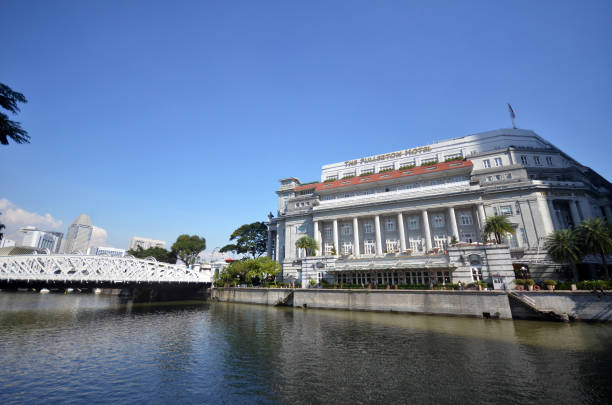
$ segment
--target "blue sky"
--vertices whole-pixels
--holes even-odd
[[[174,241],[181,232],[207,237],[209,250],[226,243],[230,233],[241,224],[266,219],[267,212],[275,210],[278,178],[296,176],[304,182],[319,179],[321,165],[396,150],[438,140],[511,126],[505,102],[514,105],[518,127],[532,129],[580,161],[611,179],[612,49],[612,2],[518,1],[495,2],[425,1],[308,1],[218,1],[0,1],[2,50],[0,81],[25,94],[29,101],[16,118],[31,133],[32,144],[0,147],[0,197],[27,213],[49,214],[62,222],[63,232],[81,212],[90,215],[94,224],[108,230],[108,245],[125,248],[131,235]]]

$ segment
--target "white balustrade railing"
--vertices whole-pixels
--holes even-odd
[[[83,255],[17,255],[13,256],[0,256],[0,280],[16,281],[109,282],[122,283],[133,282],[156,283],[169,283],[184,282],[203,283],[210,282],[210,271],[197,269],[190,269],[182,265],[176,265],[150,260],[144,260],[126,257],[91,256]]]

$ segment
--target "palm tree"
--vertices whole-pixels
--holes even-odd
[[[514,228],[507,218],[508,217],[497,215],[499,216],[495,216],[487,218],[484,229],[485,234],[489,234],[493,233],[495,235],[496,243],[499,244],[501,243],[501,235],[509,234],[514,234]]]
[[[597,217],[584,220],[576,229],[579,242],[582,247],[582,251],[586,254],[600,254],[604,270],[605,279],[609,279],[609,270],[606,256],[612,252],[612,229],[608,223],[602,218]]]
[[[554,232],[547,237],[545,241],[544,246],[550,256],[554,262],[563,264],[566,263],[571,266],[574,281],[578,281],[579,279],[578,271],[576,265],[580,261],[582,254],[576,232],[568,229],[562,229]]]
[[[26,131],[22,129],[20,123],[10,120],[6,114],[0,112],[0,144],[5,145],[9,144],[9,138],[18,143],[29,143],[30,138]],[[0,107],[14,114],[20,111],[17,103],[25,103],[28,101],[23,94],[14,91],[8,86],[0,82]]]
[[[306,249],[307,255],[310,256],[314,256],[316,252],[319,248],[318,244],[315,239],[308,236],[302,236],[296,243],[296,247]]]

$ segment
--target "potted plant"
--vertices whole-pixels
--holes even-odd
[[[525,282],[526,287],[527,285],[528,291],[533,291],[533,286],[535,285],[535,281],[532,279],[526,279]]]
[[[523,291],[525,287],[525,280],[521,279],[516,279],[515,281],[516,289],[520,291]]]
[[[554,290],[556,285],[557,285],[557,282],[551,279],[546,279],[544,280],[543,281],[544,285],[546,285],[547,290],[552,291]]]

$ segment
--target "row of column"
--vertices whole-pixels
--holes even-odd
[[[422,226],[424,234],[426,252],[432,250],[432,242],[428,211],[425,209],[421,210]],[[376,255],[383,255],[383,250],[380,221],[380,215],[375,215],[374,218],[376,249]],[[400,251],[404,252],[407,248],[403,216],[403,211],[397,214],[397,219],[400,247]],[[353,253],[356,257],[360,255],[359,231],[358,221],[358,217],[352,217],[353,227]],[[447,209],[451,227],[451,232],[453,237],[459,241],[459,234],[454,207],[450,207]],[[336,249],[336,256],[339,252],[338,225],[338,219],[333,219],[332,231],[334,248]],[[478,216],[481,231],[484,226],[485,214],[483,204],[477,204]],[[320,247],[322,244],[319,228],[319,221],[314,221],[314,235],[317,243]]]

